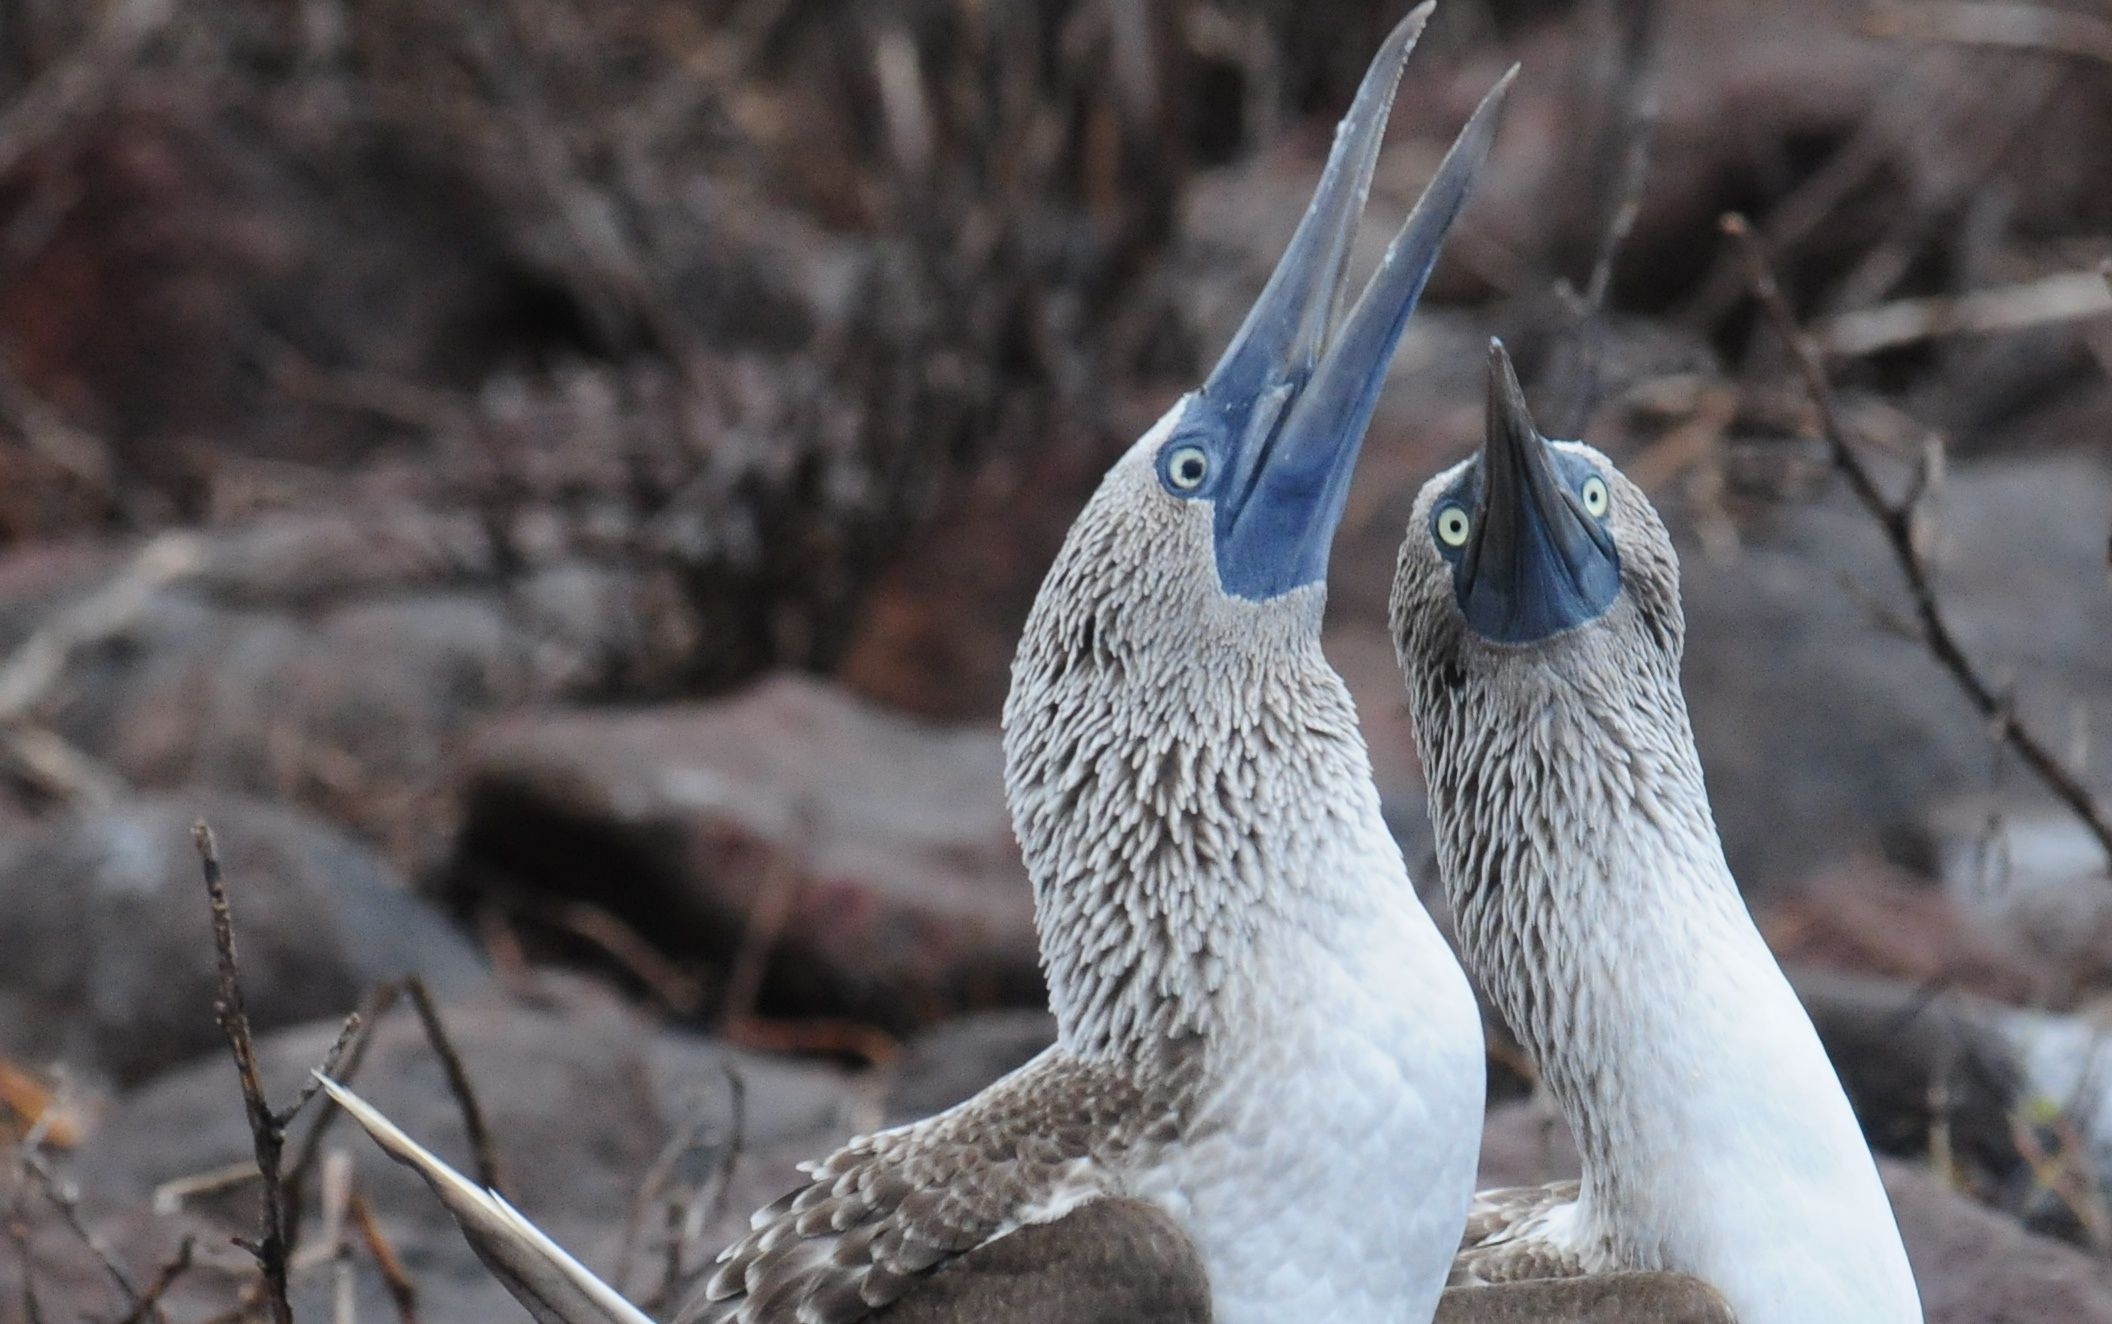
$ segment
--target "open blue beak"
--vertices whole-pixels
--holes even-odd
[[[1227,593],[1261,601],[1324,579],[1332,540],[1343,514],[1350,477],[1395,347],[1493,141],[1499,110],[1515,67],[1487,94],[1450,149],[1349,314],[1336,325],[1351,242],[1364,207],[1391,103],[1404,63],[1434,6],[1426,1],[1387,36],[1344,119],[1312,201],[1272,276],[1227,351],[1194,398],[1180,428],[1183,437],[1210,448],[1225,470],[1214,489],[1216,547],[1221,582]]]
[[[1454,577],[1457,599],[1470,628],[1489,641],[1508,644],[1537,643],[1598,618],[1610,606],[1620,589],[1619,559],[1610,532],[1585,508],[1577,486],[1593,472],[1576,455],[1563,456],[1537,431],[1509,357],[1500,342],[1491,341],[1485,444],[1478,463],[1480,498],[1469,541]]]

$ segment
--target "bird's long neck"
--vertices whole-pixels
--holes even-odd
[[[1133,1053],[1172,1039],[1214,1035],[1239,1014],[1285,947],[1330,941],[1359,909],[1413,899],[1397,849],[1386,832],[1350,695],[1321,655],[1311,622],[1272,614],[1186,640],[1181,650],[1155,647],[1128,623],[1038,606],[1017,663],[1006,715],[1007,791],[1035,893],[1043,961],[1062,1038],[1072,1050],[1089,1055]]]
[[[1842,1292],[1874,1289],[1910,1311],[1913,1290],[1868,1149],[1812,1026],[1752,922],[1725,862],[1671,659],[1617,695],[1553,679],[1545,689],[1427,691],[1420,709],[1441,863],[1465,955],[1532,1058],[1572,1127],[1583,1159],[1585,1224],[1623,1267],[1700,1271],[1734,1295],[1742,1318],[1772,1324],[1796,1293],[1824,1291],[1832,1255]],[[1787,1247],[1808,1258],[1801,1269],[1781,1267]],[[1871,1319],[1913,1317],[1879,1310]]]

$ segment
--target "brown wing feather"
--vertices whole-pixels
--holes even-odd
[[[1574,1277],[1604,1266],[1595,1266],[1570,1234],[1579,1187],[1575,1180],[1530,1187],[1500,1188],[1477,1193],[1469,1209],[1467,1224],[1448,1281],[1455,1287],[1511,1283],[1529,1280]]]
[[[851,1324],[908,1296],[961,1256],[1022,1227],[1052,1222],[1087,1200],[1120,1193],[1120,1170],[1141,1150],[1164,1143],[1177,1129],[1170,1087],[1143,1091],[1126,1075],[1049,1051],[955,1109],[918,1123],[858,1139],[809,1168],[809,1182],[752,1217],[750,1232],[722,1252],[717,1270],[676,1317],[676,1324]]]
[[[1128,1198],[1094,1199],[1060,1220],[1026,1227],[963,1254],[921,1281],[916,1291],[872,1316],[876,1324],[1136,1324],[1210,1324],[1211,1304],[1207,1276],[1194,1246],[1169,1216],[1157,1207]]]
[[[1683,1274],[1644,1271],[1606,1273],[1562,1280],[1451,1287],[1444,1292],[1434,1324],[1542,1324],[1557,1320],[1567,1324],[1737,1324],[1722,1295],[1704,1281]]]

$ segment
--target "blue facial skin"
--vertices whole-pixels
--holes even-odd
[[[1487,499],[1484,460],[1475,461],[1434,509],[1429,536],[1453,569],[1456,600],[1470,629],[1490,643],[1525,646],[1553,638],[1601,617],[1621,590],[1618,551],[1602,519],[1588,513],[1582,494],[1588,480],[1603,475],[1584,457],[1558,452],[1545,442],[1534,439],[1547,458],[1550,483],[1502,492],[1494,503]],[[1471,520],[1468,543],[1460,547],[1449,546],[1439,530],[1449,511],[1464,511]]]
[[[1259,603],[1325,580],[1330,546],[1344,510],[1349,481],[1393,352],[1489,148],[1510,75],[1497,84],[1465,125],[1352,309],[1335,324],[1350,244],[1371,180],[1395,80],[1421,21],[1413,17],[1395,29],[1360,87],[1307,213],[1253,309],[1201,389],[1186,399],[1182,417],[1156,457],[1159,482],[1175,498],[1210,501],[1219,585],[1227,595]]]
[[[1210,500],[1219,583],[1227,595],[1262,602],[1325,579],[1333,537],[1339,524],[1370,406],[1357,401],[1321,445],[1306,444],[1278,435],[1244,447],[1237,442],[1243,431],[1264,432],[1273,420],[1255,415],[1278,411],[1297,389],[1263,388],[1253,409],[1219,411],[1202,395],[1157,457],[1159,481],[1175,497]],[[1198,451],[1206,458],[1206,477],[1199,486],[1189,485]],[[1373,396],[1383,376],[1383,362],[1370,381]]]

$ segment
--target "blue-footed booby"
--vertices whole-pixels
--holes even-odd
[[[1896,1225],[1867,1145],[1810,1021],[1754,925],[1723,857],[1679,680],[1684,628],[1674,547],[1650,501],[1595,448],[1540,436],[1501,344],[1492,344],[1485,443],[1479,454],[1435,477],[1420,493],[1398,561],[1390,615],[1428,782],[1440,867],[1464,957],[1526,1050],[1579,1143],[1582,1182],[1477,1196],[1454,1281],[1475,1283],[1630,1270],[1678,1270],[1716,1286],[1742,1324],[1919,1324],[1922,1310]]]
[[[1325,570],[1355,461],[1397,341],[1492,140],[1508,74],[1473,113],[1350,311],[1339,313],[1346,265],[1403,65],[1431,10],[1422,4],[1386,38],[1341,125],[1314,197],[1271,278],[1217,366],[1116,462],[1075,522],[1040,590],[1015,660],[1004,718],[1007,798],[1032,884],[1057,1043],[964,1103],[929,1119],[858,1139],[809,1167],[807,1183],[757,1214],[678,1318],[739,1324],[936,1321],[1419,1324],[1431,1320],[1464,1222],[1478,1147],[1485,1070],[1479,1016],[1463,972],[1421,905],[1384,820],[1351,697],[1320,649]],[[635,1324],[643,1317],[462,1182],[368,1109],[360,1113],[391,1153],[421,1168],[523,1303],[564,1324]]]

